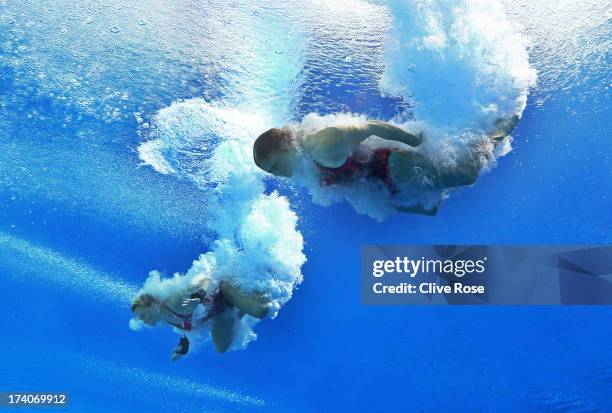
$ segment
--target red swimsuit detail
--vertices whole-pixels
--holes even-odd
[[[331,168],[318,165],[321,175],[321,184],[326,187],[338,184],[348,184],[353,182],[361,174],[369,178],[373,178],[382,181],[389,190],[393,190],[394,186],[391,177],[389,163],[390,154],[397,149],[382,148],[374,151],[370,160],[365,162],[358,161],[352,156],[349,157],[344,165],[336,168]]]
[[[218,290],[217,292],[213,294],[211,307],[205,317],[200,320],[196,320],[199,322],[205,322],[217,315],[221,313],[227,308],[223,295],[222,291]],[[165,308],[173,314],[184,323],[181,325],[176,323],[168,322],[173,326],[179,329],[186,331],[190,331],[193,329],[192,320],[192,314],[180,314],[167,307]],[[208,297],[203,301],[210,303],[211,301]]]
[[[181,316],[180,318],[182,319],[183,323],[182,325],[171,322],[169,322],[167,323],[179,329],[186,331],[191,331],[193,327],[190,320],[184,319]]]

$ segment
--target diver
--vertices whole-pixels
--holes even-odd
[[[220,353],[226,352],[234,339],[234,324],[246,314],[259,319],[263,318],[268,314],[270,301],[266,295],[259,293],[245,294],[238,288],[224,281],[210,294],[206,293],[211,281],[206,278],[201,284],[186,291],[178,292],[163,301],[151,294],[140,294],[134,300],[131,308],[133,313],[143,322],[151,327],[161,321],[178,329],[187,332],[194,330],[210,322],[212,339],[216,350]],[[190,344],[187,336],[183,334],[171,357],[172,361],[176,361],[188,353]]]
[[[473,185],[485,163],[476,155],[470,156],[453,166],[441,165],[421,150],[424,139],[423,134],[414,135],[388,122],[372,120],[353,125],[330,126],[308,135],[302,140],[296,137],[290,128],[273,128],[260,135],[254,143],[253,155],[256,165],[264,171],[283,177],[292,177],[297,167],[301,151],[314,162],[318,171],[320,185],[327,186],[352,184],[363,179],[380,181],[391,195],[397,194],[402,186],[407,185],[417,186],[426,184],[429,189],[442,189]],[[496,121],[496,129],[488,135],[494,145],[499,144],[514,129],[519,119],[517,115],[509,119]],[[429,215],[435,215],[438,209],[438,205],[431,208],[394,206],[397,211]],[[380,147],[374,149],[363,142],[371,136],[375,136],[387,142]]]

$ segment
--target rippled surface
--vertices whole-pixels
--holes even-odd
[[[356,214],[343,203],[325,209],[312,204],[307,193],[282,188],[299,214],[309,260],[303,270],[305,281],[277,318],[260,324],[259,339],[246,350],[219,357],[208,348],[176,365],[167,360],[176,338],[163,328],[136,335],[128,330],[129,309],[126,301],[151,269],[185,271],[210,242],[208,195],[197,183],[141,165],[138,146],[156,137],[155,116],[185,98],[229,103],[235,110],[260,112],[265,122],[277,124],[315,112],[351,111],[384,118],[413,115],[413,97],[382,96],[379,87],[385,64],[385,37],[393,16],[383,2],[215,2],[161,1],[133,3],[0,1],[0,286],[6,294],[0,326],[5,333],[0,355],[0,385],[3,389],[72,390],[73,411],[170,411],[381,411],[385,410],[450,411],[461,405],[470,411],[605,412],[611,407],[610,309],[587,308],[466,309],[372,308],[358,305],[358,247],[365,243],[608,243],[612,241],[610,142],[610,1],[503,1],[505,10],[530,41],[529,60],[539,73],[514,141],[515,149],[475,186],[452,197],[435,219],[400,215],[380,224]],[[200,150],[191,120],[177,129],[186,140],[188,155]],[[444,99],[439,82],[421,87]],[[186,171],[198,169],[195,161]]]
[[[569,116],[582,116],[572,107],[587,103],[591,104],[591,110],[594,115],[604,115],[610,108],[610,52],[612,28],[610,24],[610,10],[612,2],[588,0],[581,2],[568,1],[552,2],[530,2],[526,1],[504,2],[509,14],[522,25],[531,38],[532,45],[530,52],[533,57],[532,61],[538,71],[538,87],[534,92],[534,104],[542,106],[550,99],[563,101],[567,108]]]

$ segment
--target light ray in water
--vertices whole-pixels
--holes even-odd
[[[125,379],[138,382],[138,386],[144,385],[161,390],[181,394],[218,400],[236,404],[262,407],[266,405],[265,401],[260,398],[243,394],[241,392],[229,390],[223,387],[206,384],[180,377],[171,375],[153,372],[142,368],[131,366],[127,366],[97,358],[90,357],[85,355],[79,355],[71,358],[76,360],[77,364],[85,366],[92,371],[96,372],[105,376]]]
[[[13,272],[11,268],[18,268],[19,278],[25,273],[52,288],[59,288],[79,294],[85,294],[99,301],[108,301],[121,305],[127,305],[138,288],[133,285],[77,259],[68,256],[58,251],[49,248],[38,246],[28,241],[0,231],[0,269],[9,276],[18,274]]]

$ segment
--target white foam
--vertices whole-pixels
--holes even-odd
[[[450,189],[441,189],[425,183],[421,185],[407,185],[399,187],[400,192],[391,196],[382,181],[374,180],[360,180],[355,183],[329,186],[321,185],[318,167],[306,156],[301,156],[302,160],[291,182],[307,187],[315,203],[326,206],[345,200],[359,213],[381,221],[396,213],[396,206],[433,208],[449,195]],[[481,173],[490,169],[495,163],[497,157],[507,154],[511,149],[511,137],[507,137],[496,148],[484,132],[480,130],[473,131],[465,130],[451,133],[423,122],[407,121],[396,125],[413,134],[424,136],[424,141],[418,150],[425,154],[440,170],[451,169],[465,162],[474,162],[480,166]],[[365,122],[368,118],[362,115],[344,113],[327,115],[309,114],[299,123],[294,123],[290,125],[298,140],[302,140],[309,134],[329,126],[348,125]],[[396,142],[391,142],[372,136],[362,143],[372,149],[383,147],[402,149],[406,145]]]
[[[297,216],[291,211],[288,200],[276,193],[264,194],[263,174],[253,163],[252,146],[255,139],[263,130],[288,121],[301,79],[303,38],[294,28],[287,5],[283,3],[265,2],[236,8],[234,19],[241,29],[232,34],[231,54],[219,58],[226,66],[218,73],[222,96],[215,102],[198,99],[177,101],[155,114],[153,133],[146,134],[149,140],[139,146],[140,159],[162,173],[171,173],[194,182],[203,190],[202,195],[209,208],[208,228],[215,240],[207,253],[201,255],[185,274],[177,274],[170,280],[161,279],[157,273],[152,273],[141,291],[160,295],[171,294],[204,277],[213,279],[212,288],[223,280],[228,280],[245,292],[256,291],[269,295],[272,301],[271,317],[275,317],[278,311],[290,298],[293,290],[302,280],[300,269],[305,260],[302,237],[297,228]],[[257,337],[252,330],[258,320],[245,315],[237,328],[231,349],[242,348]],[[208,330],[203,328],[188,335],[196,347],[209,339]]]
[[[272,317],[291,296],[293,289],[302,279],[300,268],[304,261],[302,238],[296,228],[297,220],[286,199],[276,194],[264,195],[263,175],[252,162],[252,142],[262,131],[289,121],[290,104],[294,100],[301,66],[299,36],[280,42],[278,35],[282,21],[256,18],[245,29],[249,34],[237,48],[242,60],[237,70],[223,72],[226,96],[215,104],[201,99],[176,102],[157,113],[153,138],[138,149],[141,159],[163,173],[173,173],[195,182],[207,191],[207,202],[210,208],[209,229],[218,236],[210,251],[200,256],[186,274],[164,281],[154,272],[142,291],[171,292],[198,277],[210,277],[217,281],[229,280],[247,291],[258,291],[270,294],[274,303]],[[535,74],[528,63],[524,40],[509,23],[500,5],[496,1],[400,0],[387,3],[393,23],[385,38],[384,71],[379,87],[386,93],[414,100],[414,121],[403,117],[395,120],[401,127],[427,135],[422,150],[443,167],[450,167],[468,157],[478,158],[483,169],[490,167],[497,156],[509,152],[509,140],[496,150],[486,137],[486,133],[493,130],[495,121],[522,114],[529,87],[534,83]],[[326,205],[345,199],[359,212],[381,220],[392,214],[398,199],[391,200],[382,182],[327,188],[320,186],[314,166],[305,162],[295,180],[309,188],[315,202]],[[364,115],[339,114],[324,116],[312,114],[292,126],[303,135],[329,125],[364,121]],[[447,191],[424,187],[405,192],[399,200],[406,206],[432,206],[447,195]],[[254,338],[252,318],[244,317],[242,343],[233,343],[236,348]],[[278,50],[272,55],[264,44]],[[261,50],[265,56],[259,56],[251,50]]]
[[[222,239],[215,242],[211,252],[201,255],[188,272],[188,276],[197,276],[208,273],[216,280],[227,280],[239,286],[246,292],[256,291],[268,293],[274,304],[274,310],[269,316],[275,317],[279,308],[291,298],[293,287],[303,281],[300,269],[305,259],[302,253],[303,239],[300,233],[296,231],[297,216],[290,208],[286,198],[274,193],[268,195],[262,194],[245,205],[247,209],[242,219],[238,222],[233,239]]]
[[[137,148],[139,157],[143,162],[144,165],[150,165],[158,172],[162,174],[171,174],[176,172],[162,154],[167,149],[164,145],[164,141],[161,139],[155,139],[143,143]]]
[[[288,200],[276,193],[264,194],[263,174],[252,161],[252,147],[254,139],[270,122],[270,116],[242,111],[219,104],[215,105],[199,99],[176,102],[159,112],[155,118],[155,159],[161,159],[180,177],[191,180],[205,190],[210,216],[206,226],[217,236],[209,251],[199,257],[185,274],[176,274],[171,278],[162,278],[158,272],[152,272],[139,293],[150,293],[162,299],[180,292],[206,278],[212,279],[211,290],[225,279],[245,292],[257,291],[268,295],[272,303],[270,317],[275,317],[279,310],[291,297],[293,289],[302,281],[301,267],[305,260],[302,237],[297,228],[297,217],[290,207]],[[231,349],[243,348],[257,337],[252,330],[258,320],[245,315],[236,328]],[[206,327],[188,333],[195,349],[210,338]],[[145,163],[150,159],[140,156]],[[161,165],[157,161],[153,167]]]
[[[413,111],[401,114],[391,121],[414,134],[423,133],[426,140],[420,149],[441,169],[449,168],[467,160],[475,161],[484,173],[496,164],[496,159],[510,152],[512,137],[508,137],[495,147],[486,136],[496,130],[496,121],[522,115],[530,87],[535,84],[536,74],[528,60],[526,40],[508,19],[501,4],[494,0],[481,1],[469,0],[392,0],[378,3],[387,7],[389,17],[380,20],[392,22],[387,32],[384,44],[383,71],[379,87],[383,93],[409,100],[414,106]],[[450,190],[428,188],[427,184],[414,188],[405,187],[391,198],[381,183],[360,181],[352,185],[322,186],[319,182],[317,167],[306,161],[293,181],[309,188],[315,203],[326,205],[344,200],[348,201],[357,212],[382,220],[395,212],[394,205],[433,207],[449,195]],[[293,124],[295,132],[303,136],[328,126],[356,123],[365,121],[364,115],[339,114],[320,116],[311,113],[299,124]]]
[[[509,21],[501,4],[495,0],[389,0],[387,4],[394,20],[385,43],[385,69],[380,84],[382,90],[388,94],[412,100],[414,104],[414,118],[444,130],[458,130],[469,129],[492,130],[495,120],[509,118],[516,114],[521,114],[525,106],[529,88],[535,84],[536,76],[535,71],[528,62],[527,41]]]
[[[214,105],[201,99],[200,98],[178,101],[168,107],[161,109],[154,117],[155,130],[148,141],[142,143],[138,148],[140,159],[162,174],[176,173],[184,178],[192,180],[203,186],[215,184],[227,178],[231,172],[244,175],[257,174],[257,170],[248,162],[251,155],[248,145],[269,121],[264,114],[249,113],[225,106],[224,104]]]

